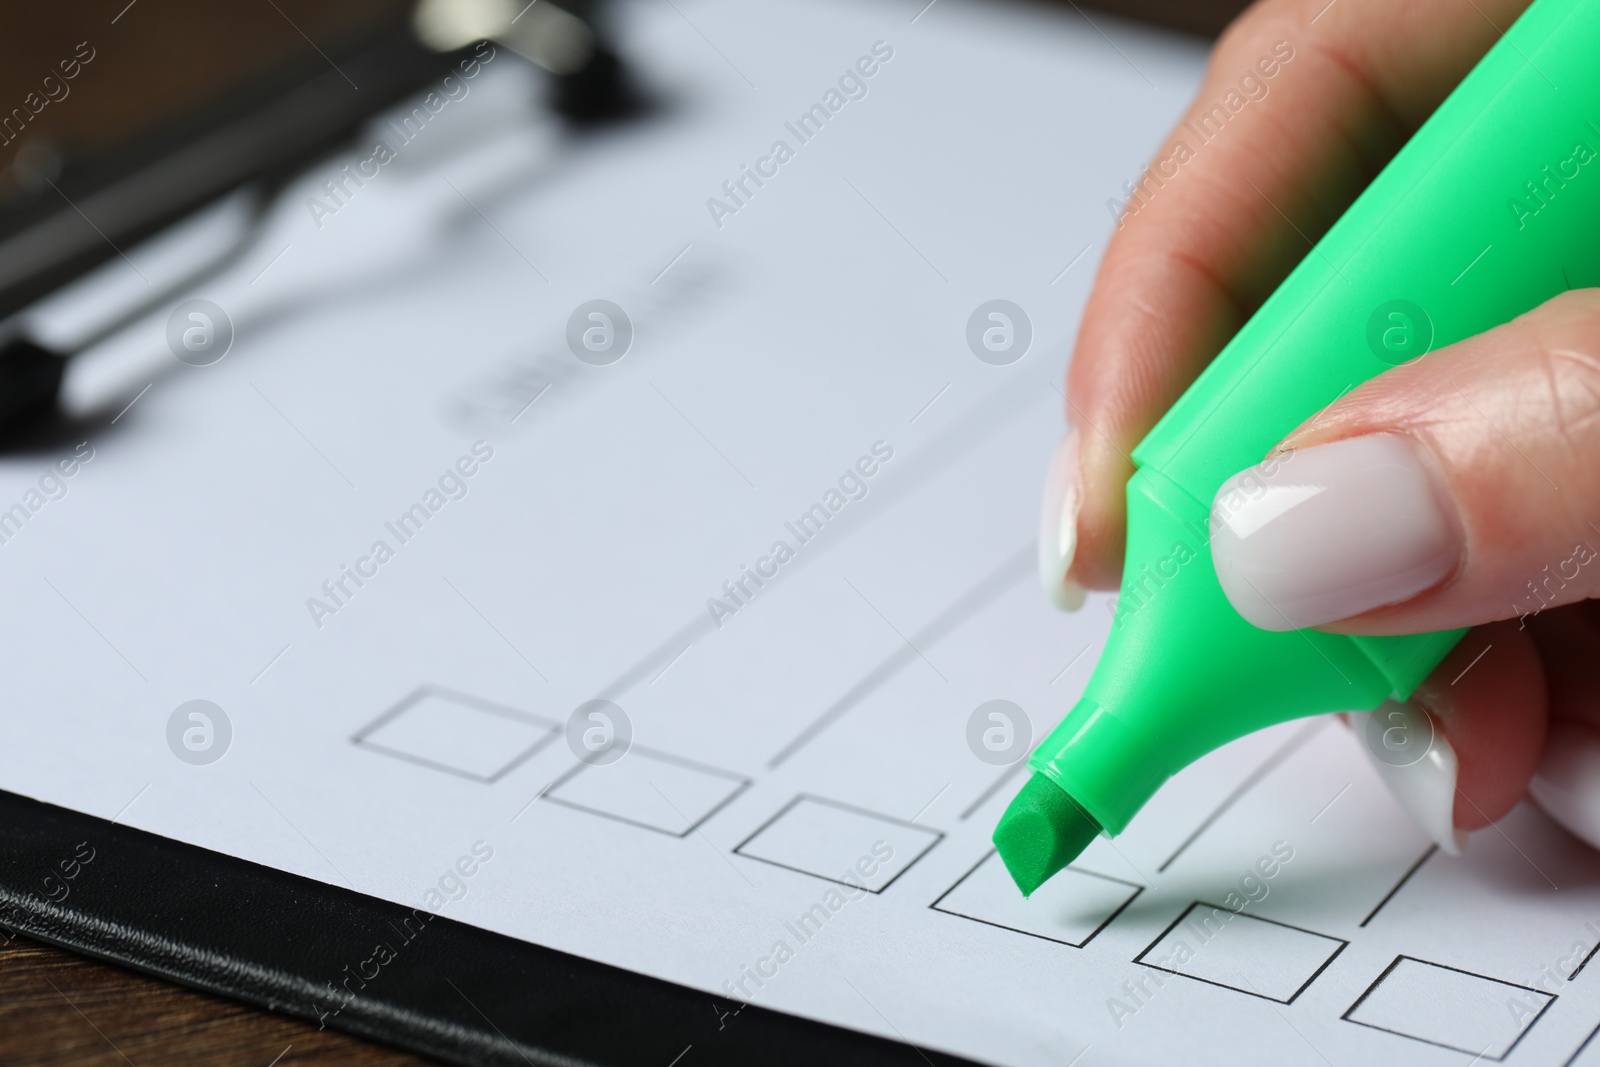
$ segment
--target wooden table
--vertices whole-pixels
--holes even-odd
[[[96,1067],[229,1065],[235,1067],[305,1067],[312,1065],[372,1067],[422,1067],[432,1061],[263,1010],[190,990],[19,937],[7,942],[0,935],[0,1063],[10,1067],[65,1065]]]
[[[320,1064],[365,1067],[420,1067],[433,1061],[225,999],[193,991],[19,937],[7,943],[0,936],[0,1063],[10,1067],[64,1064],[113,1067],[153,1064],[193,1067],[208,1065],[291,1067]],[[1242,0],[1086,0],[1082,5],[1195,33],[1214,36],[1244,4]]]

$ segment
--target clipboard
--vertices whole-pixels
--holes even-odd
[[[0,817],[14,830],[0,846],[0,924],[49,942],[152,974],[458,1063],[598,1064],[747,1063],[964,1063],[968,1060],[797,1016],[750,1005],[430,913],[40,801],[9,793],[0,795]],[[786,832],[795,817],[825,820],[848,808],[836,797],[815,798],[803,790],[793,797],[760,798],[767,810],[736,812],[750,830],[741,854],[801,880],[812,875],[807,905],[833,890],[836,872],[778,855],[759,834]],[[893,888],[902,894],[937,863],[955,864],[938,893],[918,894],[916,908],[932,912],[934,899],[966,880],[987,844],[968,839],[961,847],[981,846],[974,856],[954,855],[945,833],[916,825],[910,808],[851,809],[867,826],[893,825],[910,834],[900,869],[870,893],[878,893],[914,863],[922,865]],[[981,559],[942,620],[968,617],[1010,588],[1027,567]],[[1005,398],[980,400],[978,415],[954,420],[966,428],[945,442],[939,462],[950,462],[1021,409],[1021,382],[1013,382]],[[962,822],[999,793],[1006,780],[987,764],[974,768],[980,780],[955,807]],[[692,258],[658,287],[657,282],[683,258],[686,248],[659,274],[641,276],[659,295],[697,267]],[[830,56],[823,83],[813,86],[809,72],[799,90],[814,97],[832,90],[841,70]],[[492,412],[514,424],[544,393],[516,397],[509,408]],[[850,64],[869,61],[873,37],[852,31]],[[643,675],[653,681],[683,653],[668,647]],[[897,646],[873,685],[915,659]],[[977,925],[951,902],[933,921]],[[843,463],[868,471],[867,438]],[[394,773],[393,750],[373,762],[377,775]],[[867,508],[855,504],[833,532],[857,522]],[[786,196],[809,180],[804,171],[790,171]],[[860,191],[833,181],[828,194],[850,198]],[[873,488],[873,508],[888,502],[896,490]],[[662,831],[683,841],[699,823]],[[1129,900],[1138,889],[1118,882],[1110,892]],[[1099,933],[1098,925],[1076,941],[1060,942],[1079,949]],[[627,822],[626,812],[593,811],[584,818],[609,817]],[[794,746],[775,747],[773,762],[788,761]],[[133,416],[138,418],[161,400],[159,389]],[[366,592],[356,607],[363,609],[385,593]],[[787,129],[763,118],[758,134]],[[506,701],[490,687],[479,704]],[[349,711],[365,720],[381,711],[376,703],[367,711]],[[1054,262],[1039,278],[1041,288],[1058,268]],[[375,749],[360,731],[346,738]],[[858,107],[849,121],[874,121]],[[990,374],[990,364],[973,362],[977,375]],[[745,787],[721,783],[731,798]],[[482,774],[486,783],[515,769]],[[696,226],[707,224],[693,199]],[[806,150],[820,163],[826,147]],[[340,618],[341,635],[355,624]],[[966,824],[969,839],[982,821]],[[849,201],[856,211],[878,208]],[[564,373],[585,373],[577,362]],[[893,242],[892,225],[880,235]],[[483,407],[480,393],[466,399]],[[954,622],[936,622],[947,633]]]
[[[412,909],[10,793],[0,792],[0,935],[18,933],[161,978],[469,1067],[569,1067],[574,1064],[656,1067],[693,1055],[694,1064],[810,1065],[820,1063],[956,1067],[973,1061],[749,1005],[494,933],[419,909]]]

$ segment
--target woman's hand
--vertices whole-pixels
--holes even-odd
[[[1478,828],[1506,813],[1527,791],[1570,830],[1600,848],[1600,610],[1586,601],[1600,593],[1600,290],[1564,294],[1509,324],[1387,372],[1341,398],[1282,442],[1294,462],[1277,464],[1267,484],[1320,487],[1318,517],[1269,492],[1253,514],[1248,546],[1226,525],[1212,541],[1220,581],[1241,615],[1268,629],[1312,626],[1346,633],[1391,634],[1476,626],[1405,705],[1381,708],[1383,728],[1433,729],[1433,747],[1417,762],[1375,761],[1398,797],[1442,848],[1456,850],[1456,831]],[[1051,466],[1041,530],[1041,574],[1056,602],[1070,607],[1086,588],[1115,588],[1122,563],[1129,452],[1399,147],[1526,7],[1526,1],[1259,0],[1220,39],[1196,102],[1156,159],[1188,153],[1175,175],[1141,185],[1105,255],[1082,323],[1068,377],[1068,433]],[[1260,61],[1293,53],[1256,97],[1202,144],[1191,131]]]

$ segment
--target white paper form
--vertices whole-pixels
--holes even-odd
[[[1048,609],[1035,583],[1032,540],[1044,464],[1060,432],[1062,366],[1118,194],[1194,90],[1204,61],[1199,46],[1069,11],[970,3],[680,3],[623,8],[624,42],[663,105],[632,128],[569,139],[527,102],[537,83],[501,55],[407,141],[383,121],[369,134],[394,154],[361,184],[324,185],[375,154],[363,148],[291,188],[253,260],[197,294],[225,308],[238,333],[226,358],[206,368],[175,363],[154,320],[77,367],[69,396],[107,414],[74,438],[0,465],[0,509],[22,506],[0,545],[6,789],[703,990],[730,1027],[741,999],[997,1064],[1234,1063],[1566,1063],[1600,1021],[1600,975],[1583,965],[1600,935],[1600,864],[1530,808],[1475,836],[1459,860],[1434,851],[1389,799],[1348,732],[1333,722],[1292,723],[1230,745],[1169,783],[1122,838],[1100,842],[1029,903],[1016,898],[987,840],[1021,775],[968,744],[981,704],[1014,702],[1036,742],[1078,697],[1108,629],[1103,597],[1071,617]],[[623,308],[635,336],[619,362],[591,366],[568,348],[568,318],[597,298]],[[968,317],[995,298],[1024,308],[1033,337],[1016,362],[984,362],[967,344]],[[169,720],[189,700],[213,701],[232,727],[222,758],[196,765],[169,748]],[[602,725],[573,711],[600,698],[626,713],[632,747],[615,763],[583,763],[582,731]],[[74,310],[144,284],[119,260],[37,317],[41,330],[71,331]],[[157,251],[132,249],[129,258],[154,274]]]

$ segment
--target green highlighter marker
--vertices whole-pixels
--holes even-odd
[[[1405,699],[1465,633],[1461,630],[1392,637],[1352,637],[1307,630],[1274,633],[1251,626],[1231,607],[1218,582],[1208,550],[1212,502],[1224,480],[1261,460],[1284,436],[1353,386],[1399,364],[1508,321],[1566,289],[1600,284],[1600,0],[1536,0],[1335,225],[1133,452],[1137,472],[1128,484],[1128,536],[1121,596],[1109,641],[1082,698],[1030,758],[1031,775],[993,833],[1000,856],[1025,896],[1071,862],[1100,832],[1115,836],[1170,776],[1203,755],[1250,732],[1308,714],[1375,708],[1388,698]]]

